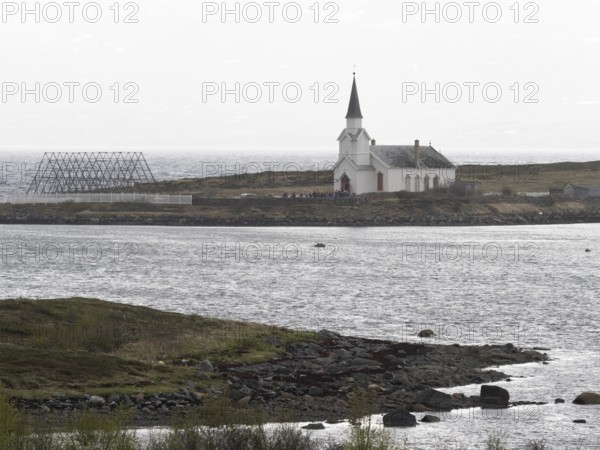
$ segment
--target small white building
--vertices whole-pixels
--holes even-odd
[[[402,191],[421,192],[454,184],[456,177],[456,166],[431,146],[421,147],[418,140],[414,145],[377,145],[362,125],[363,118],[360,105],[356,81],[354,77],[348,113],[346,117],[346,127],[339,137],[339,158],[334,170],[334,190],[357,195],[376,192],[398,192]]]

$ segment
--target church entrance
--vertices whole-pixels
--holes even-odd
[[[341,179],[341,191],[350,193],[350,180],[348,176],[344,174]]]

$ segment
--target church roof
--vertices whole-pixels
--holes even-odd
[[[361,119],[363,118],[361,110],[360,105],[357,87],[356,78],[354,77],[351,96],[347,115],[345,119],[352,119],[356,118]]]
[[[373,155],[390,168],[404,168],[408,167],[415,168],[417,165],[415,159],[415,149],[414,145],[410,146],[390,146],[377,145],[370,146],[370,150]],[[451,169],[457,167],[432,147],[420,147],[420,158],[419,162],[421,167],[436,168],[434,169],[444,168]]]

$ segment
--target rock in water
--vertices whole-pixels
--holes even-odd
[[[600,394],[589,392],[585,392],[581,394],[573,401],[574,404],[583,405],[599,405],[600,403]]]
[[[587,422],[588,421],[581,419],[577,419],[579,420],[574,420],[573,423],[578,424],[586,424]]]
[[[429,389],[424,391],[417,396],[416,402],[434,410],[450,410],[452,407],[452,399],[451,395],[440,392],[433,389]]]
[[[428,330],[423,330],[419,332],[418,337],[423,338],[432,338],[436,335],[435,334],[433,330],[426,329]]]
[[[555,404],[564,404],[565,402],[565,400],[560,398],[556,398],[558,399],[555,399]]]
[[[319,243],[314,246],[316,248],[325,248],[327,247],[326,244]]]
[[[324,430],[326,427],[321,423],[312,423],[314,424],[309,424],[305,426],[302,427],[302,429],[311,430]]]
[[[510,398],[510,394],[507,390],[497,386],[485,385],[481,387],[480,397],[482,402],[489,405],[503,406],[507,406]]]
[[[404,408],[399,408],[383,416],[383,422],[385,427],[412,427],[417,425],[417,421],[416,416],[411,414]]]
[[[441,419],[439,417],[430,415],[425,415],[421,421],[421,422],[426,423],[436,423],[441,422]]]

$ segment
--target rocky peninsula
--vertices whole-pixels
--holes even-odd
[[[509,399],[498,393],[489,398],[444,394],[433,389],[506,380],[510,376],[489,367],[536,362],[542,365],[548,361],[548,355],[532,349],[519,349],[510,344],[478,346],[428,344],[426,338],[414,343],[393,342],[345,336],[327,330],[297,331],[255,324],[248,324],[163,312],[144,308],[85,299],[67,299],[47,301],[14,300],[0,302],[0,394],[27,416],[59,425],[89,407],[107,414],[125,408],[131,412],[131,422],[136,425],[167,424],[191,416],[201,423],[248,423],[260,416],[266,421],[324,422],[348,419],[358,415],[392,412],[401,408],[413,412],[439,412],[482,406],[501,408],[550,399]]]

